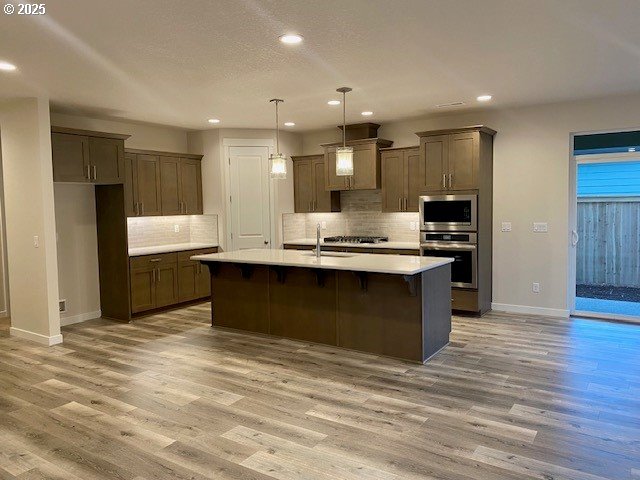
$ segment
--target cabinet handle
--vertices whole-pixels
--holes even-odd
[[[158,269],[160,268],[156,269],[157,273],[157,280],[160,281],[160,269]]]
[[[398,197],[398,210],[401,211],[402,211],[402,198],[400,197]]]
[[[452,188],[452,180],[453,174],[449,173],[448,178],[449,176],[449,188]]]
[[[407,198],[405,198],[407,197],[403,198],[403,211],[406,211],[407,209]]]
[[[97,166],[95,165],[93,165],[93,177],[94,181],[97,180]]]
[[[144,215],[144,203],[142,202],[140,202],[141,214],[142,215]]]
[[[156,282],[156,271],[154,268],[152,271],[152,284]]]
[[[442,183],[443,189],[446,189],[447,187],[447,178],[446,174],[443,174],[442,177]]]
[[[150,259],[150,262],[156,263],[161,261],[161,258],[153,258],[155,259]]]
[[[88,180],[91,180],[91,166],[89,165],[87,165],[86,168],[87,169],[86,176]]]
[[[314,212],[317,211],[317,201],[315,200],[313,200],[313,206]]]

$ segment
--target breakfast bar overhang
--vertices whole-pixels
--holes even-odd
[[[423,362],[435,354],[448,343],[451,329],[451,259],[394,255],[324,253],[319,259],[314,253],[289,250],[259,250],[255,249],[196,256],[191,258],[208,266],[211,275],[212,327],[223,327],[329,345],[408,360]]]

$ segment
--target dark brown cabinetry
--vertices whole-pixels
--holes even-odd
[[[497,132],[485,126],[473,126],[454,129],[422,132],[416,133],[420,138],[420,180],[425,195],[438,195],[454,193],[477,195],[477,279],[477,288],[452,288],[452,307],[456,310],[478,314],[482,314],[491,309],[492,291],[492,219],[493,137]]]
[[[189,259],[193,255],[213,253],[217,252],[217,248],[204,249],[135,257],[130,258],[131,298],[131,313],[138,313],[207,297],[210,295],[210,276],[207,268],[203,267],[200,263]]]
[[[130,135],[124,135],[73,129],[61,127],[52,127],[52,134],[51,139],[54,182],[83,183],[91,183],[103,185],[123,184],[125,176],[124,153],[124,141]]]
[[[480,189],[480,164],[483,163],[481,157],[492,148],[492,141],[495,131],[483,126],[477,126],[454,130],[421,132],[417,133],[420,138],[420,153],[421,163],[420,176],[423,190],[427,192],[462,191]]]
[[[340,201],[339,192],[333,192],[325,190],[325,161],[323,155],[311,155],[307,156],[296,156],[292,157],[293,163],[294,187],[294,207],[296,213],[323,212],[333,212],[340,211]]]
[[[181,215],[186,214],[203,214],[201,166],[201,155],[195,155],[127,149],[125,157],[125,191],[127,206],[127,216]]]
[[[391,146],[393,142],[377,138],[369,138],[371,139],[354,140],[348,141],[347,145],[353,147],[354,151],[353,155],[354,173],[352,176],[338,176],[336,173],[336,148],[342,144],[338,143],[328,144],[321,145],[324,147],[325,171],[325,189],[330,191],[380,189],[381,174],[380,159],[380,148],[385,148]]]
[[[383,149],[381,155],[382,189],[382,212],[418,212],[418,200],[422,187],[420,180],[420,156],[418,147],[408,147],[410,148]]]

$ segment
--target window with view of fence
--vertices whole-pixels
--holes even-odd
[[[583,197],[578,199],[577,223],[580,240],[577,246],[577,283],[585,285],[640,286],[640,197],[629,197],[595,198]]]

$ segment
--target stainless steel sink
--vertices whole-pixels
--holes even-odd
[[[348,253],[342,252],[321,252],[321,257],[336,257],[349,258],[355,256],[355,254]],[[313,252],[305,252],[300,255],[306,256],[315,257],[317,253]]]

